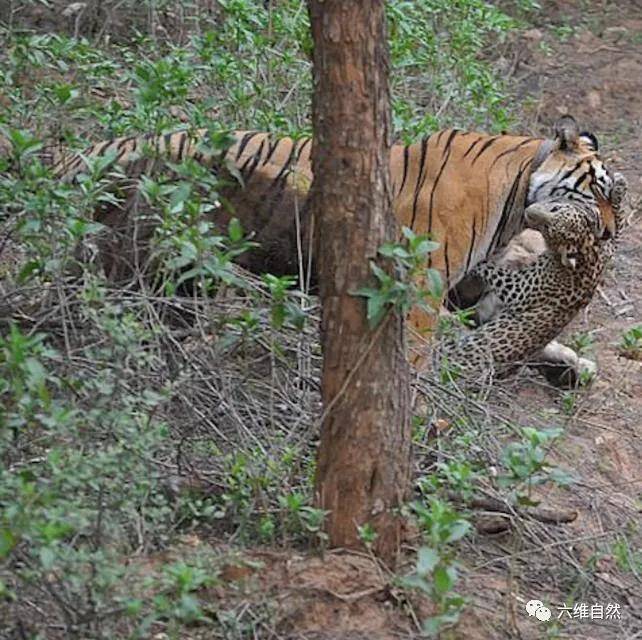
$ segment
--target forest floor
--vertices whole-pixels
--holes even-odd
[[[565,490],[551,489],[539,496],[544,506],[573,508],[578,517],[570,524],[541,526],[531,533],[531,542],[515,541],[519,531],[477,537],[461,560],[467,568],[463,592],[472,601],[451,637],[472,640],[567,638],[582,640],[633,640],[642,634],[642,362],[624,356],[619,346],[623,333],[640,322],[642,315],[642,217],[639,205],[642,194],[642,7],[627,1],[607,11],[599,5],[586,12],[584,2],[562,1],[547,4],[547,23],[523,33],[514,64],[519,100],[529,104],[523,128],[543,134],[562,113],[572,113],[585,128],[598,134],[603,156],[613,169],[626,173],[634,202],[631,226],[626,230],[616,260],[600,293],[563,336],[567,343],[582,334],[589,354],[598,361],[599,376],[590,386],[571,397],[572,411],[565,418],[565,405],[570,398],[528,371],[500,385],[496,400],[503,414],[523,424],[532,419],[564,422],[564,442],[552,455],[553,461],[571,472],[577,481]],[[422,601],[400,603],[385,571],[365,554],[331,553],[321,558],[263,551],[247,554],[238,569],[230,568],[230,578],[243,587],[233,596],[255,605],[269,600],[281,622],[274,637],[393,639],[420,635],[412,621],[431,611]],[[590,606],[620,604],[621,620],[598,620],[598,613],[570,618],[561,607],[573,608],[584,601]],[[527,614],[524,604],[532,599],[544,600],[552,609],[552,620],[546,624]],[[626,541],[628,566],[616,544],[618,531]],[[584,597],[587,583],[592,583],[593,595]],[[260,569],[247,566],[246,560],[258,561]],[[579,583],[565,574],[583,575]],[[558,25],[574,25],[567,30]]]

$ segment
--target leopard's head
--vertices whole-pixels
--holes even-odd
[[[600,213],[593,207],[585,207],[576,203],[572,203],[567,200],[551,200],[546,202],[536,203],[528,207],[525,213],[527,225],[540,231],[545,239],[549,251],[558,256],[562,264],[572,269],[576,268],[592,255],[596,246],[600,241],[603,231]]]

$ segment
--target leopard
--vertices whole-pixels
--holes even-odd
[[[526,225],[542,233],[547,249],[531,264],[515,269],[487,261],[477,265],[470,274],[482,283],[483,293],[481,300],[483,321],[475,330],[443,338],[436,350],[436,364],[460,375],[469,376],[492,372],[496,375],[502,375],[546,350],[557,347],[562,354],[565,348],[554,341],[561,332],[590,301],[601,282],[606,268],[613,259],[624,219],[623,203],[629,188],[626,179],[621,173],[615,173],[610,198],[598,197],[597,204],[587,204],[554,197],[531,205],[525,211]],[[612,211],[615,223],[612,231],[604,223],[600,203],[605,203]]]

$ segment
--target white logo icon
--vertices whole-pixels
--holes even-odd
[[[551,612],[549,608],[545,607],[541,601],[537,600],[530,600],[526,605],[526,610],[529,616],[535,616],[538,620],[543,621],[548,621],[551,617]]]

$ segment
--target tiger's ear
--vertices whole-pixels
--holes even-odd
[[[524,215],[526,225],[531,228],[540,229],[544,228],[550,224],[555,217],[555,214],[547,207],[539,203],[535,203],[526,208]]]
[[[575,119],[569,115],[564,115],[555,123],[555,134],[560,150],[564,151],[577,149],[580,137],[580,133],[578,125]]]
[[[579,136],[581,143],[591,151],[596,152],[599,150],[599,146],[597,137],[591,132],[583,131]]]

